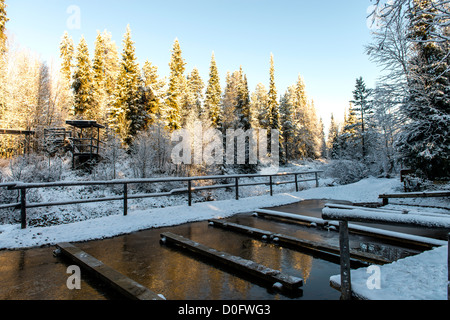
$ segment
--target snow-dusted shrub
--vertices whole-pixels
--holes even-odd
[[[338,160],[330,162],[330,163],[325,170],[324,175],[334,179],[335,183],[344,185],[354,183],[363,179],[367,177],[368,175],[367,169],[363,163],[353,160]]]

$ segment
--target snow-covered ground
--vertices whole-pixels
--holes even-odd
[[[322,199],[345,200],[353,202],[377,202],[379,194],[400,192],[402,186],[398,179],[367,178],[353,184],[332,186],[329,179],[322,179],[319,188],[310,187],[299,192],[293,192],[280,185],[272,197],[265,192],[254,189],[238,201],[228,199],[209,202],[194,203],[192,207],[188,206],[185,199],[168,207],[163,204],[156,208],[146,208],[144,202],[130,207],[127,217],[120,214],[120,202],[116,208],[111,208],[109,203],[100,203],[80,206],[80,211],[96,210],[102,213],[97,217],[45,226],[36,226],[21,230],[19,224],[8,224],[0,225],[0,249],[20,249],[46,245],[51,245],[61,242],[73,242],[107,238],[151,228],[169,226],[215,218],[225,218],[238,213],[251,212],[257,209],[289,204],[309,199]],[[431,251],[381,267],[382,282],[380,290],[369,290],[366,283],[369,276],[365,268],[352,271],[352,283],[354,290],[369,299],[446,299],[447,281],[447,245]],[[440,207],[448,207],[448,200],[422,199],[413,201],[416,204],[435,205],[437,202]],[[431,208],[422,209],[427,212],[439,212],[447,216],[450,211]],[[410,210],[415,208],[396,204],[389,207]],[[333,276],[330,280],[339,282],[339,276]],[[62,194],[55,197],[53,201],[66,196]],[[104,211],[111,211],[116,213],[105,215]],[[64,192],[59,189],[54,192]]]
[[[212,218],[224,218],[239,213],[250,212],[260,208],[284,205],[308,199],[328,199],[345,200],[359,202],[377,201],[379,193],[393,192],[399,185],[397,179],[384,179],[368,178],[354,184],[343,186],[312,188],[297,192],[275,193],[273,197],[266,195],[247,197],[240,200],[224,200],[209,202],[196,203],[190,208],[184,199],[184,204],[169,206],[163,208],[145,209],[142,204],[129,208],[127,217],[120,214],[120,201],[113,210],[118,210],[118,214],[101,216],[97,218],[86,219],[69,223],[38,227],[32,227],[22,230],[19,224],[10,224],[0,225],[0,249],[12,249],[25,248],[55,244],[59,242],[69,242],[84,241],[112,237],[150,228],[176,225],[196,221],[202,221]],[[107,203],[95,203],[78,207],[80,211],[89,212],[90,210],[105,211],[112,210]],[[59,195],[57,199],[61,199],[64,195]]]

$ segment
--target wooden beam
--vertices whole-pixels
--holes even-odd
[[[245,226],[233,223],[226,222],[221,220],[209,219],[210,225],[237,232],[242,233],[255,238],[273,243],[280,246],[287,246],[294,249],[307,250],[324,254],[331,254],[335,256],[339,255],[340,251],[339,247],[323,243],[297,238],[290,236]],[[384,264],[391,263],[392,261],[374,254],[355,250],[351,250],[351,257],[358,260],[370,263]]]
[[[103,282],[125,297],[132,300],[164,300],[162,297],[151,291],[147,288],[120,273],[104,264],[100,261],[86,253],[77,247],[69,243],[61,243],[56,245],[57,251],[60,254],[64,255],[85,270],[91,273]]]
[[[273,285],[278,283],[282,285],[284,289],[294,291],[299,289],[303,284],[303,280],[300,278],[286,275],[277,270],[266,267],[257,263],[237,256],[233,256],[225,252],[221,252],[175,234],[169,232],[161,234],[161,242],[165,244],[171,244],[183,249],[202,256],[211,260],[224,266],[229,267],[242,274],[258,278],[258,279]]]

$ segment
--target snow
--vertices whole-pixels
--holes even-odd
[[[375,273],[367,268],[363,268],[351,271],[351,283],[353,292],[360,298],[370,300],[447,300],[447,273],[448,268],[447,264],[448,246],[443,246],[414,256],[408,257],[386,265],[380,266],[380,285],[378,288],[370,285],[370,277]],[[340,275],[330,276],[330,281],[340,286]]]
[[[326,187],[327,179],[321,179],[321,187],[308,189],[298,192],[291,192],[281,185],[273,197],[265,195],[248,196],[239,200],[226,200],[197,203],[190,207],[181,201],[170,207],[147,209],[143,206],[136,206],[129,208],[127,216],[121,215],[119,210],[108,204],[85,205],[77,209],[81,211],[94,208],[101,212],[112,211],[116,213],[69,223],[38,227],[32,227],[22,230],[18,224],[0,224],[0,249],[19,249],[56,244],[62,242],[74,242],[108,238],[151,228],[172,226],[190,222],[202,221],[229,217],[238,213],[251,212],[263,208],[285,205],[309,199],[344,200],[354,202],[377,202],[380,194],[399,192],[402,186],[398,179],[379,179],[371,177],[349,185]],[[430,299],[435,300],[446,299],[447,285],[447,246],[443,246],[381,267],[381,289],[368,290],[367,281],[370,276],[365,268],[352,271],[352,284],[354,292],[367,299]],[[421,208],[425,213],[421,218],[434,220],[429,223],[436,223],[435,208]],[[411,198],[411,204],[434,204],[434,200],[425,198],[419,200]],[[401,205],[392,205],[400,212],[411,208]],[[67,199],[62,190],[57,189],[58,199]],[[339,283],[340,275],[330,277],[331,282]],[[413,215],[400,213],[396,217],[410,217]],[[364,214],[368,212],[375,215],[373,211],[366,210]],[[443,210],[439,213],[449,213]]]

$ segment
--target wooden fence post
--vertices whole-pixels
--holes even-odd
[[[192,206],[192,181],[190,180],[188,180],[188,205],[191,206]]]
[[[341,300],[351,300],[352,298],[351,280],[350,257],[349,233],[348,230],[348,221],[339,221],[340,245],[340,251],[341,283]]]
[[[317,189],[319,187],[319,183],[318,172],[315,172],[316,186]]]
[[[124,183],[124,195],[123,204],[124,216],[127,216],[128,208],[128,184],[126,183]]]
[[[296,192],[299,192],[298,180],[298,176],[299,175],[295,174],[295,180]]]
[[[27,227],[27,221],[26,202],[26,188],[21,188],[20,191],[20,196],[21,200],[20,204],[21,210],[21,227],[22,229],[26,229]]]
[[[239,178],[236,177],[235,180],[235,186],[236,200],[239,200]]]
[[[270,195],[273,196],[273,183],[272,179],[273,179],[271,175],[270,178]]]
[[[450,232],[448,235],[448,245],[449,243],[448,250],[448,300],[450,300]]]

